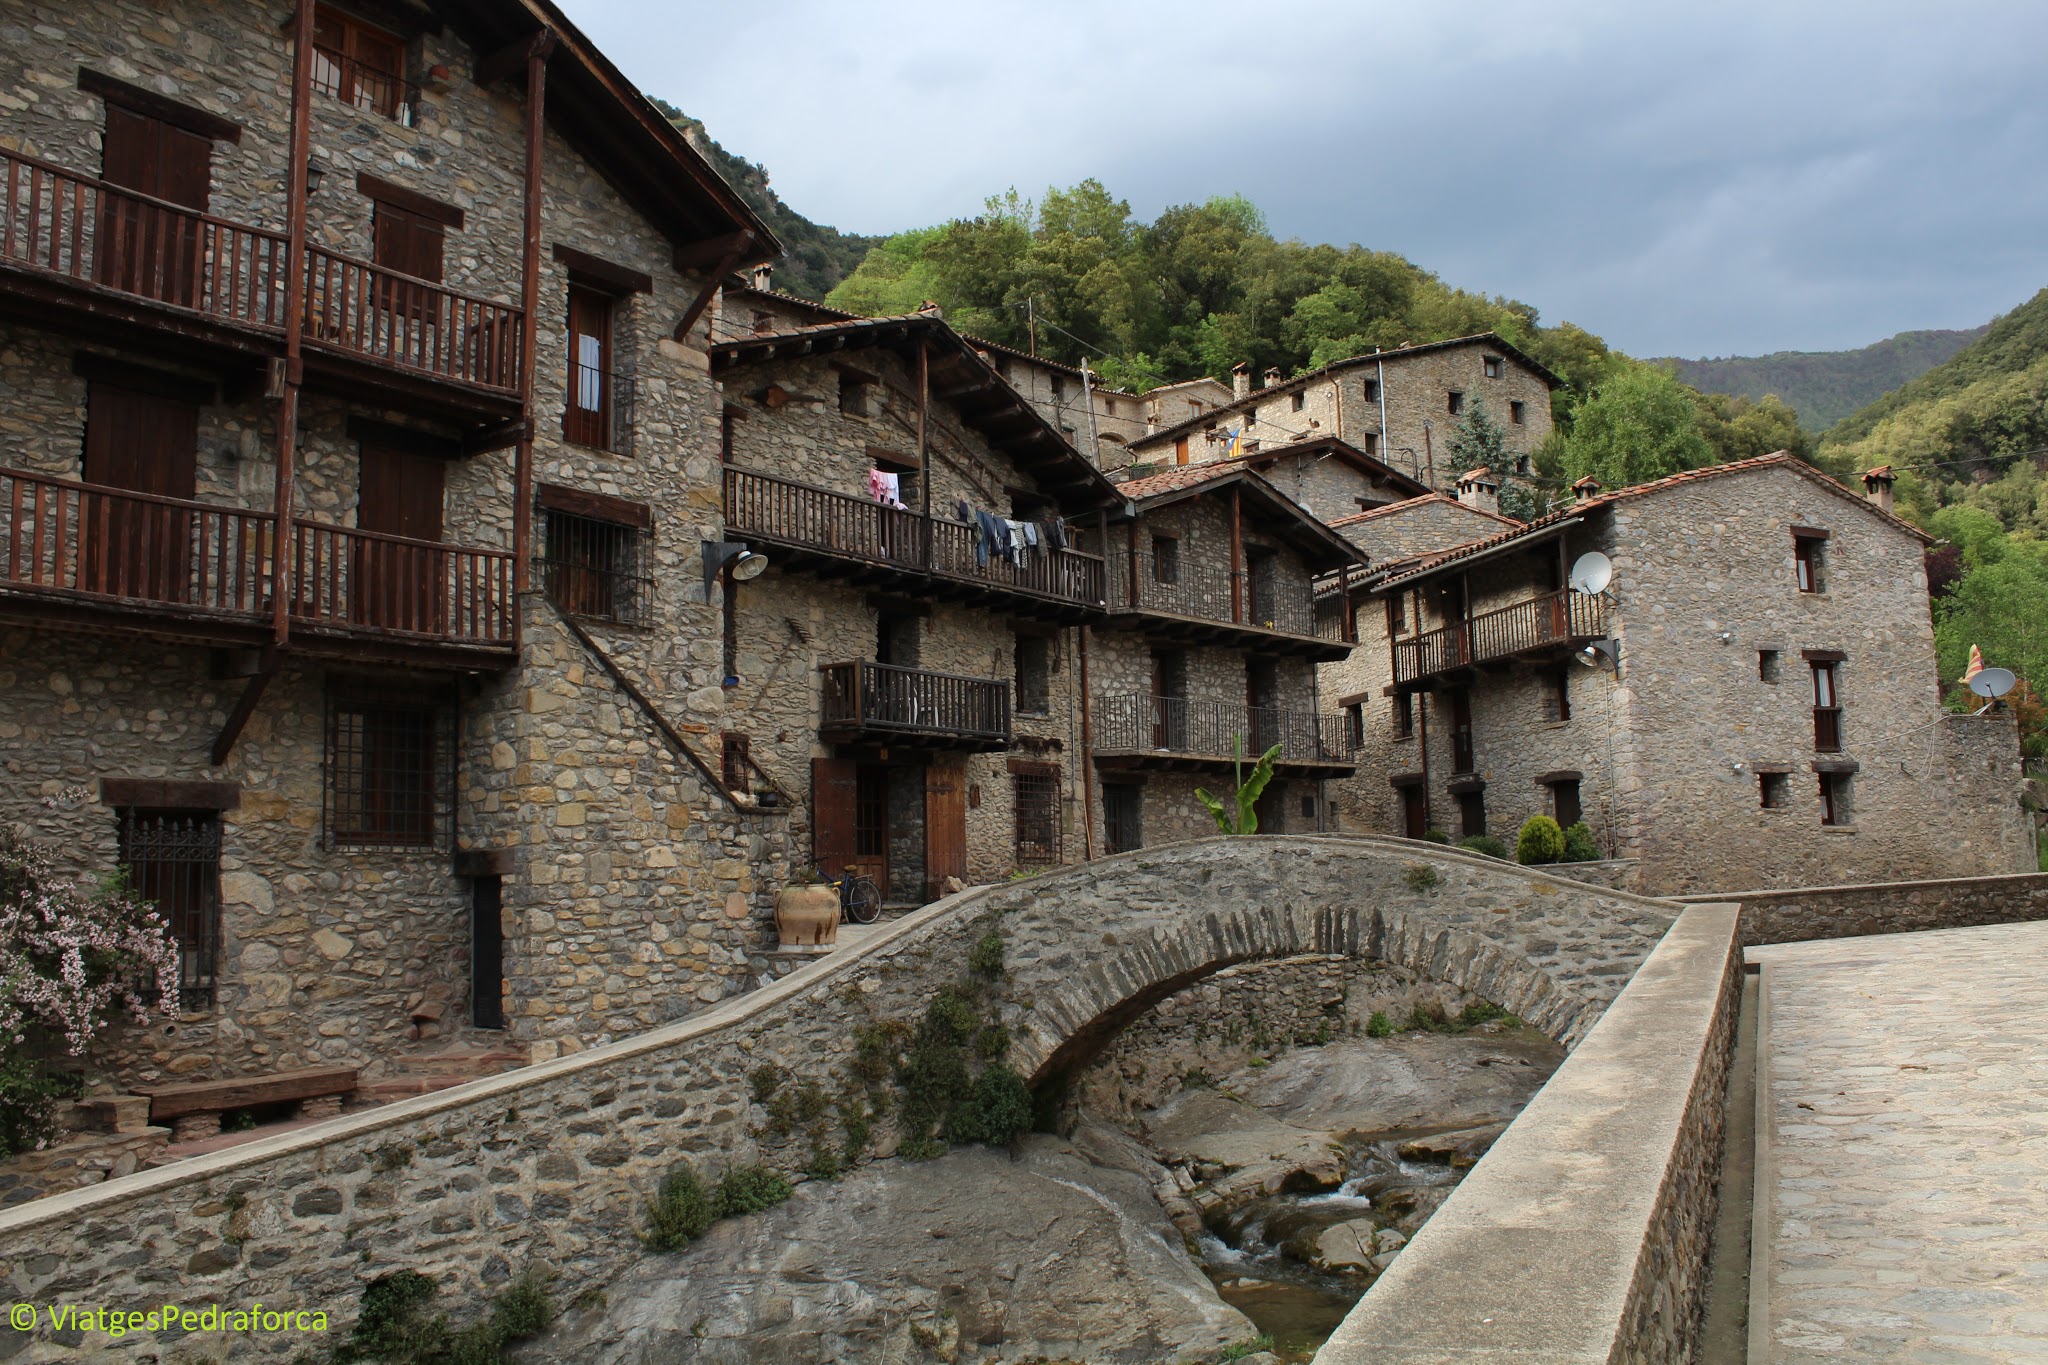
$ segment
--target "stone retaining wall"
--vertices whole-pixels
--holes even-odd
[[[1934,880],[1733,892],[1677,899],[1688,903],[1737,902],[1742,905],[1742,941],[1744,946],[2048,919],[2048,872]]]
[[[1689,1359],[1704,1301],[1725,1106],[1726,1079],[1739,1003],[1741,969],[1736,906],[1701,904],[1688,909],[1599,1023],[1320,1350],[1318,1365],[1421,1365],[1422,1361],[1677,1362]]]
[[[1007,968],[995,1010],[1012,1035],[1011,1064],[1037,1076],[1160,999],[1231,964],[1324,952],[1388,961],[1495,1000],[1567,1043],[1582,1038],[1670,925],[1667,903],[1601,893],[1490,859],[1383,839],[1304,837],[1212,840],[1109,858],[1074,870],[950,897],[776,984],[632,1039],[0,1212],[0,1290],[9,1302],[247,1304],[325,1311],[346,1331],[364,1282],[403,1266],[441,1279],[455,1302],[477,1302],[523,1269],[553,1269],[559,1303],[606,1282],[637,1258],[647,1199],[664,1173],[686,1158],[708,1173],[757,1157],[767,1113],[754,1099],[748,1077],[765,1064],[836,1090],[842,1085],[860,1024],[919,1015],[938,987],[964,977],[971,948],[993,928],[1005,939]],[[166,1343],[141,1330],[114,1341],[91,1333],[69,1345],[36,1336],[15,1360],[135,1359],[160,1355]],[[308,1343],[267,1336],[236,1343],[253,1357],[287,1358]],[[880,1124],[870,1151],[890,1150],[894,1137]]]

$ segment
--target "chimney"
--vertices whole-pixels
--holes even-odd
[[[936,300],[924,300],[916,311],[919,316],[934,318],[943,318],[943,312],[941,305]]]
[[[1250,379],[1250,368],[1248,362],[1240,362],[1232,367],[1231,372],[1232,378],[1233,400],[1245,398],[1251,392]]]
[[[1891,466],[1885,465],[1868,470],[1862,477],[1867,499],[1875,503],[1882,512],[1889,514],[1894,513],[1894,487],[1896,475]]]
[[[1265,387],[1273,387],[1282,382],[1284,375],[1278,367],[1269,367],[1263,377]]]
[[[1589,475],[1581,478],[1571,485],[1571,490],[1576,501],[1585,501],[1598,495],[1601,491],[1601,486],[1598,481]]]
[[[772,291],[772,279],[774,267],[772,263],[762,263],[753,268],[751,274],[751,284],[754,289],[762,291]]]
[[[1457,500],[1463,505],[1491,513],[1498,513],[1499,480],[1486,467],[1478,467],[1460,475],[1456,483]]]

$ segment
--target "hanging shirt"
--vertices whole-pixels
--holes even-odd
[[[900,475],[872,468],[869,472],[869,490],[875,501],[900,509],[903,505],[900,499]]]

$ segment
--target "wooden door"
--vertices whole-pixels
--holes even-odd
[[[192,500],[196,491],[197,406],[190,402],[96,380],[89,385],[82,480],[89,484],[152,496]],[[85,494],[79,502],[77,534],[77,586],[85,590],[162,602],[188,600],[192,550],[192,514],[188,509],[105,494]]]
[[[1253,760],[1274,744],[1286,744],[1288,738],[1284,729],[1284,717],[1279,708],[1280,701],[1276,667],[1270,659],[1246,658],[1247,679],[1248,731],[1245,737],[1245,758]]]
[[[366,445],[362,448],[357,528],[373,534],[358,540],[352,575],[351,620],[357,624],[428,633],[446,633],[446,551],[440,548],[444,498],[444,462],[436,458]],[[382,537],[405,537],[404,542]]]
[[[884,898],[888,897],[890,887],[889,868],[890,825],[889,818],[890,769],[880,764],[861,764],[856,772],[854,827],[857,864],[860,870],[873,879]]]
[[[487,1029],[505,1028],[502,997],[503,979],[502,879],[497,876],[478,876],[472,882],[471,918],[472,938],[471,986],[472,1023],[475,1027]]]
[[[964,769],[934,765],[925,771],[925,803],[926,895],[928,900],[936,900],[945,893],[941,885],[947,877],[966,878],[966,786]]]
[[[828,877],[837,877],[849,863],[858,861],[858,767],[850,760],[835,758],[813,758],[810,808],[813,842],[812,863]]]
[[[434,368],[439,330],[445,324],[441,314],[445,295],[420,281],[440,282],[444,275],[444,240],[442,224],[421,215],[380,202],[375,207],[373,226],[374,263],[378,266],[411,278],[379,275],[374,296],[383,346],[397,359],[426,368]]]
[[[180,207],[172,208],[112,192],[103,192],[95,225],[95,280],[111,287],[188,307],[197,307],[203,298],[202,273],[204,226],[197,215],[205,213],[209,203],[211,141],[206,137],[108,103],[103,144],[102,178],[110,184]]]
[[[1425,794],[1422,787],[1418,784],[1401,788],[1403,814],[1403,834],[1411,839],[1422,839],[1428,830]]]
[[[1475,770],[1475,757],[1470,698],[1470,694],[1462,689],[1449,693],[1449,705],[1454,772],[1469,773]]]

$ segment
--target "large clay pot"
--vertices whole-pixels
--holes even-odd
[[[827,885],[785,887],[777,893],[774,912],[780,943],[785,946],[834,945],[841,914],[837,889]]]

